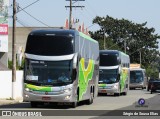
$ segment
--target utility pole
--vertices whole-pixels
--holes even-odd
[[[86,1],[84,0],[67,0],[65,1],[70,1],[70,6],[65,6],[67,9],[69,7],[70,8],[69,17],[69,29],[72,29],[72,9],[73,7],[78,8],[83,8],[85,6],[75,6],[71,5],[77,2],[78,1]],[[72,2],[72,1],[76,1],[73,3]]]
[[[106,48],[106,40],[105,33],[105,29],[104,31],[104,51]]]
[[[126,54],[126,38],[124,41],[124,46],[125,52]]]
[[[140,68],[141,66],[141,49],[139,50],[140,56]]]
[[[70,0],[70,8],[69,21],[69,29],[73,28],[72,27],[72,22],[71,24],[72,16],[72,0]]]
[[[15,28],[16,24],[16,0],[13,0],[13,21],[12,36],[12,98],[15,99],[15,89],[16,75],[16,38],[15,40],[16,30]]]

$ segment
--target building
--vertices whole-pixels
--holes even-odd
[[[33,30],[42,29],[48,29],[57,28],[55,27],[16,27],[16,36],[15,34],[16,38],[15,37],[16,41],[16,53],[18,53],[18,50],[21,48],[19,47],[23,47],[23,52],[25,49],[26,43],[28,34]],[[9,60],[12,60],[12,27],[9,27],[9,34],[8,32],[9,38],[8,52],[8,56]]]
[[[9,0],[0,0],[0,70],[5,70],[9,68],[7,68],[8,64],[8,10]]]

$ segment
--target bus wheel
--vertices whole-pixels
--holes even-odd
[[[92,94],[91,92],[90,97],[87,101],[86,103],[89,105],[93,103],[93,92]]]
[[[120,96],[120,93],[114,93],[114,96]]]
[[[32,108],[33,107],[37,107],[38,103],[39,102],[30,102]]]
[[[76,108],[77,106],[77,102],[72,102],[72,108]]]
[[[122,93],[124,94],[122,95],[127,95],[127,91]]]

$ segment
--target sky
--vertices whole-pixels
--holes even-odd
[[[85,6],[84,8],[73,8],[73,13],[72,15],[74,19],[79,19],[79,24],[81,24],[84,22],[85,27],[89,27],[89,31],[94,31],[99,29],[98,25],[94,24],[93,26],[92,21],[96,16],[104,17],[108,15],[114,18],[122,19],[122,18],[126,19],[135,23],[142,23],[147,22],[147,27],[150,28],[152,27],[155,28],[155,35],[156,33],[160,35],[160,13],[159,15],[160,7],[160,0],[86,0],[84,1],[79,1],[73,4],[74,5]],[[69,18],[69,8],[66,9],[65,6],[69,6],[69,1],[63,0],[16,0],[17,3],[20,8],[19,10],[24,8],[34,2],[37,1],[36,3],[30,6],[25,9],[17,13],[17,26],[24,26],[28,27],[39,26],[61,27],[64,26],[65,20],[67,18]],[[12,15],[12,7],[9,7],[9,13],[11,17]],[[10,17],[9,21],[9,25],[12,26],[12,20]],[[12,4],[13,0],[10,0],[10,5]],[[35,19],[34,19],[30,16],[34,16]],[[39,20],[40,22],[37,21]]]

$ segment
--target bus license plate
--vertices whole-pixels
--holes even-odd
[[[104,90],[101,90],[102,93],[106,93],[108,91]]]
[[[51,97],[42,97],[42,100],[51,100]]]

